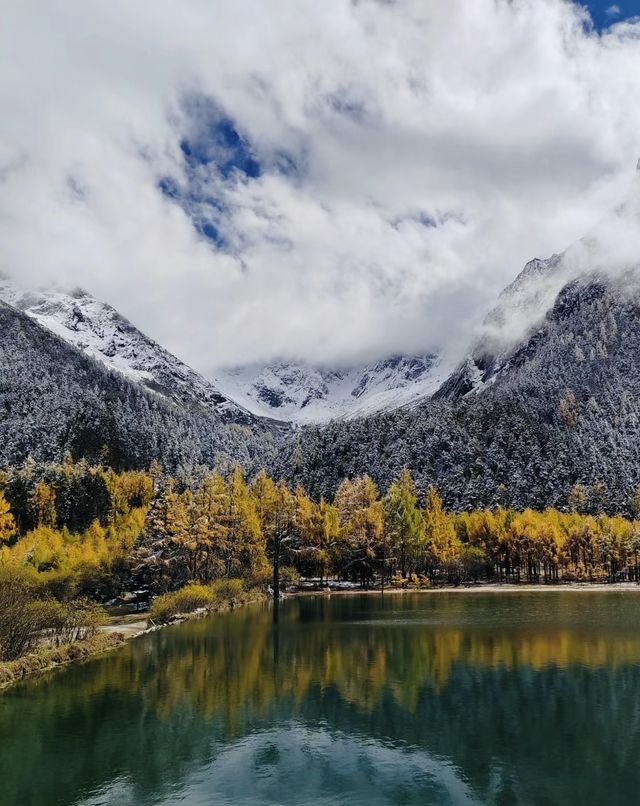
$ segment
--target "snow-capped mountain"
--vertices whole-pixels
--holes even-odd
[[[253,420],[250,426],[239,426],[205,405],[181,405],[110,369],[103,362],[92,358],[15,307],[0,301],[0,463],[0,467],[24,462],[28,458],[45,462],[59,462],[68,451],[74,459],[111,464],[118,468],[146,468],[154,460],[159,460],[166,469],[186,471],[200,464],[223,469],[238,461],[249,471],[266,465],[280,437],[286,436],[283,428],[276,431],[263,421]]]
[[[556,254],[547,259],[535,259],[529,262],[513,282],[502,291],[495,306],[486,317],[480,337],[460,366],[446,379],[441,388],[434,393],[436,397],[460,397],[472,392],[477,392],[493,382],[501,371],[508,367],[509,360],[516,346],[540,324],[562,288],[570,277],[564,262],[564,255]]]
[[[435,355],[397,356],[355,367],[332,369],[282,361],[222,371],[209,381],[140,331],[115,309],[79,288],[73,291],[27,289],[7,278],[0,278],[0,300],[22,312],[88,356],[145,388],[186,405],[203,405],[232,422],[251,422],[255,416],[287,422],[321,423],[336,417],[354,417],[406,405],[433,393],[447,376],[447,365]]]
[[[572,490],[579,484],[585,492],[586,512],[636,512],[633,499],[640,480],[640,172],[625,201],[565,252],[545,260],[532,260],[502,295],[487,318],[483,335],[437,393],[409,410],[390,412],[303,431],[302,438],[287,446],[288,453],[280,460],[280,470],[318,495],[330,495],[344,478],[367,473],[384,489],[404,466],[412,471],[419,490],[435,483],[449,507],[462,510],[502,505],[517,508],[572,507]]]
[[[149,390],[185,405],[200,405],[213,410],[227,421],[250,422],[253,418],[248,412],[221,393],[211,381],[207,380],[140,331],[112,307],[96,299],[80,288],[68,293],[58,290],[33,290],[23,288],[6,278],[0,278],[0,300],[22,312],[91,358]]]
[[[0,278],[0,300],[24,313],[44,327],[108,368],[154,392],[187,405],[199,404],[212,409],[229,422],[250,422],[254,416],[286,421],[321,423],[337,417],[361,416],[377,411],[397,408],[432,394],[447,376],[447,368],[441,359],[431,354],[420,356],[396,356],[356,367],[332,369],[280,361],[269,364],[255,365],[220,372],[209,381],[144,334],[112,307],[80,289],[72,291],[27,289],[7,278]]]
[[[543,260],[537,259],[530,261],[516,278],[500,295],[496,305],[486,318],[481,336],[463,362],[436,393],[436,397],[460,397],[472,392],[477,392],[494,382],[514,365],[514,358],[520,355],[523,346],[540,328],[563,288],[572,281],[582,277],[599,274],[614,281],[640,265],[640,163],[639,159],[634,179],[623,202],[611,211],[585,236],[560,253]]]
[[[420,356],[395,356],[355,367],[343,368],[316,367],[300,362],[277,361],[269,364],[253,365],[218,372],[214,383],[225,394],[258,416],[266,416],[276,419],[301,423],[323,423],[335,418],[351,418],[408,405],[433,393],[442,383],[451,367],[441,358],[431,353]]]

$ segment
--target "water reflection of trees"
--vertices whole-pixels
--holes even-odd
[[[120,776],[131,776],[140,802],[214,757],[217,747],[277,721],[291,718],[377,739],[415,745],[452,760],[480,792],[485,791],[497,763],[555,803],[562,787],[590,782],[583,802],[592,802],[600,773],[605,796],[605,777],[615,770],[622,781],[639,752],[640,636],[532,624],[527,630],[486,630],[470,625],[371,622],[360,618],[355,605],[332,606],[288,601],[275,628],[268,607],[258,607],[168,630],[130,644],[124,650],[30,683],[0,699],[0,770],[13,802],[41,804],[76,800],[79,781],[89,789]],[[556,766],[557,779],[550,783],[536,779],[536,769],[543,761]],[[561,748],[562,761],[549,761],[546,748]],[[608,770],[604,770],[596,751],[607,749]],[[555,792],[542,792],[553,784]]]

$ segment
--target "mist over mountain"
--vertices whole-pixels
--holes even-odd
[[[435,482],[449,505],[457,509],[480,505],[567,506],[571,489],[578,483],[590,490],[594,512],[605,497],[611,508],[624,510],[640,478],[640,183],[637,176],[625,200],[573,246],[547,259],[532,259],[500,296],[465,359],[451,369],[441,355],[396,356],[345,370],[284,362],[239,368],[209,382],[148,338],[115,311],[84,292],[28,291],[5,281],[0,286],[2,305],[2,348],[3,462],[21,461],[31,454],[52,459],[68,449],[80,456],[96,457],[105,446],[117,464],[140,466],[159,456],[171,466],[241,462],[251,469],[264,465],[283,477],[303,482],[314,494],[330,496],[343,478],[368,472],[384,488],[405,467],[410,467],[422,489]]]
[[[535,259],[529,262],[511,284],[504,289],[494,307],[486,317],[481,334],[462,363],[437,392],[436,397],[459,397],[494,382],[499,375],[508,371],[527,338],[531,337],[543,324],[548,311],[552,308],[561,290],[573,280],[599,274],[605,282],[609,281],[622,288],[640,265],[640,159],[633,180],[622,202],[616,206],[584,236],[561,253],[546,259]]]
[[[567,506],[573,485],[581,484],[590,490],[592,511],[597,512],[605,500],[612,509],[625,510],[640,478],[640,248],[636,248],[640,227],[640,183],[637,176],[626,199],[585,237],[565,251],[546,260],[532,260],[502,295],[486,320],[483,333],[459,366],[432,397],[415,406],[367,418],[304,430],[280,462],[279,471],[305,483],[316,494],[329,495],[342,478],[368,472],[383,488],[405,467],[410,467],[423,490],[431,482],[438,486],[450,506],[458,509],[501,504],[521,507]]]

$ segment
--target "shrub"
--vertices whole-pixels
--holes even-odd
[[[50,632],[54,644],[58,646],[88,639],[94,636],[100,627],[107,623],[108,619],[105,611],[99,606],[87,599],[79,599],[69,603],[52,603],[53,610],[51,619]]]
[[[26,570],[15,568],[0,568],[0,660],[13,660],[30,651],[37,645],[42,632],[51,622],[53,606],[51,602],[37,599],[38,588],[34,575]]]
[[[149,614],[149,621],[161,624],[170,623],[176,616],[193,612],[202,608],[215,609],[228,605],[232,606],[248,599],[248,590],[242,579],[232,578],[218,580],[209,586],[193,583],[174,592],[161,595],[156,598],[151,607]]]
[[[80,595],[89,597],[98,601],[107,601],[121,595],[125,588],[129,571],[126,561],[122,558],[116,558],[113,562],[85,563],[78,568],[77,575],[77,590]]]
[[[60,601],[68,601],[73,598],[77,593],[77,579],[75,574],[67,572],[61,572],[48,572],[42,575],[38,581],[41,595],[44,599],[50,597]]]
[[[92,637],[107,620],[106,612],[97,605],[83,598],[64,603],[50,598],[51,589],[34,572],[14,567],[0,568],[0,660],[14,660],[32,651],[47,636],[57,646]]]
[[[294,567],[290,566],[285,566],[280,569],[280,589],[283,590],[298,585],[300,581],[300,575]]]
[[[250,587],[253,587],[265,589],[272,584],[273,575],[273,571],[271,567],[268,563],[265,563],[253,569],[247,579],[247,582]]]
[[[212,588],[199,584],[191,584],[179,590],[156,597],[149,612],[149,620],[159,623],[167,623],[179,614],[192,612],[199,609],[211,606],[213,599]]]
[[[233,579],[222,579],[214,582],[211,588],[212,600],[213,604],[219,606],[223,604],[235,604],[243,595],[245,591],[243,580],[231,578]]]

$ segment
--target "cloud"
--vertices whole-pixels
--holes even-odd
[[[0,35],[0,238],[3,245],[0,267],[30,282],[81,285],[115,305],[142,329],[200,369],[289,355],[319,362],[347,362],[402,351],[424,352],[445,345],[463,346],[498,293],[531,257],[557,253],[586,232],[623,193],[640,150],[640,25],[628,21],[598,35],[580,6],[556,0],[453,0],[445,4],[422,1],[274,0],[131,2],[50,4],[44,0],[10,0]]]
[[[621,12],[620,5],[615,4],[608,7],[605,12],[608,16],[613,17],[620,16]]]

